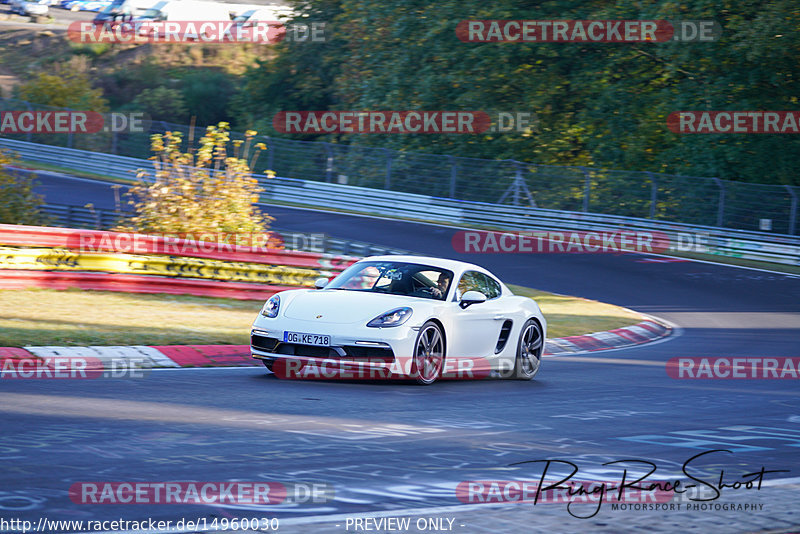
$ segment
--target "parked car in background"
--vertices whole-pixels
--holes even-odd
[[[147,9],[139,16],[133,20],[140,22],[185,21],[231,21],[229,8],[226,4],[189,0],[172,0],[170,1],[162,2]]]
[[[60,7],[72,11],[100,11],[111,5],[111,0],[68,0],[66,1],[62,1]]]
[[[34,1],[22,0],[10,0],[10,8],[11,12],[26,16],[46,16],[49,12],[49,0],[38,0]]]
[[[271,22],[283,24],[285,19],[294,15],[293,11],[289,8],[277,7],[261,7],[259,8],[253,8],[238,12],[233,19],[237,24],[246,27],[250,27],[260,22]]]
[[[141,16],[147,9],[158,9],[167,3],[167,0],[114,0],[96,15],[93,22],[99,25],[106,24],[113,25],[121,22],[130,20],[134,17]]]

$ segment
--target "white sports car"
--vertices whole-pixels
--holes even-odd
[[[421,384],[431,384],[439,378],[460,377],[501,376],[532,379],[539,370],[547,324],[537,304],[532,299],[515,295],[491,273],[479,266],[452,260],[413,256],[374,256],[357,261],[331,281],[319,278],[314,289],[287,290],[274,295],[266,302],[253,324],[251,332],[251,354],[280,376],[300,376],[301,367],[312,364],[318,378],[412,378]]]

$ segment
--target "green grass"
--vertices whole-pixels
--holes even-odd
[[[516,295],[527,296],[534,299],[539,305],[548,323],[547,338],[564,337],[614,329],[634,324],[642,320],[642,316],[632,311],[614,305],[576,297],[560,295],[544,292],[520,286],[508,285]]]
[[[71,168],[20,159],[17,164],[21,167],[25,168],[63,173],[82,178],[86,178],[100,180],[125,185],[130,185],[137,182],[136,175],[132,173],[129,180],[93,173],[81,170],[71,169]]]
[[[73,290],[25,289],[21,290],[0,290],[0,346],[56,345],[69,346],[98,345],[249,344],[249,328],[263,302],[161,294],[155,295]],[[641,317],[618,307],[584,299],[551,294],[513,285],[512,289],[516,294],[533,297],[540,305],[548,321],[548,338],[581,334],[635,324]]]
[[[49,345],[96,345],[137,344],[150,345],[173,344],[249,344],[249,327],[261,306],[262,302],[161,294],[155,295],[109,292],[70,290],[26,289],[0,291],[0,346]]]

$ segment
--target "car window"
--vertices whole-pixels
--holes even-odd
[[[380,276],[380,271],[373,265],[366,265],[364,268],[352,273],[351,277],[341,287],[344,289],[362,289],[366,290],[373,287]]]
[[[500,284],[495,280],[489,276],[476,271],[466,271],[462,276],[458,284],[456,297],[459,301],[463,294],[468,291],[478,291],[485,295],[489,299],[493,299],[499,297],[502,292]]]
[[[452,271],[440,268],[418,264],[399,262],[385,261],[381,262],[359,262],[350,266],[326,286],[326,289],[333,289],[376,292],[439,300],[444,300],[453,279]]]

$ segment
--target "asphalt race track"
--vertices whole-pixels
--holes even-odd
[[[663,318],[679,326],[675,337],[634,349],[547,358],[536,381],[444,381],[427,388],[403,384],[281,381],[260,368],[154,370],[144,379],[80,381],[4,380],[0,383],[0,410],[4,415],[0,439],[0,515],[38,522],[41,518],[85,520],[205,519],[207,527],[224,518],[280,518],[280,532],[355,532],[354,515],[372,517],[440,517],[454,519],[441,525],[454,532],[625,531],[643,528],[656,532],[789,532],[800,527],[794,496],[800,474],[800,397],[797,380],[679,380],[668,377],[664,362],[675,357],[800,357],[800,279],[789,275],[689,261],[661,262],[639,254],[486,254],[458,255],[452,248],[453,228],[271,206],[267,208],[280,228],[364,241],[483,264],[507,282],[610,302]],[[464,505],[454,491],[461,481],[539,481],[545,465],[534,460],[561,459],[580,467],[575,480],[619,480],[624,467],[640,475],[643,463],[603,466],[607,462],[638,459],[654,463],[658,469],[648,480],[679,480],[685,462],[701,452],[724,449],[692,460],[689,472],[709,485],[749,480],[745,475],[765,469],[762,489],[724,489],[716,503],[761,504],[757,511],[613,511],[607,501],[591,519],[596,503],[567,509],[566,504]],[[82,504],[71,501],[67,490],[77,482],[235,481],[285,483],[290,498],[277,505]],[[113,208],[113,194],[106,183],[41,176],[39,190],[56,202]],[[547,475],[569,474],[568,464],[551,463]],[[307,488],[317,488],[317,499],[308,497]]]

